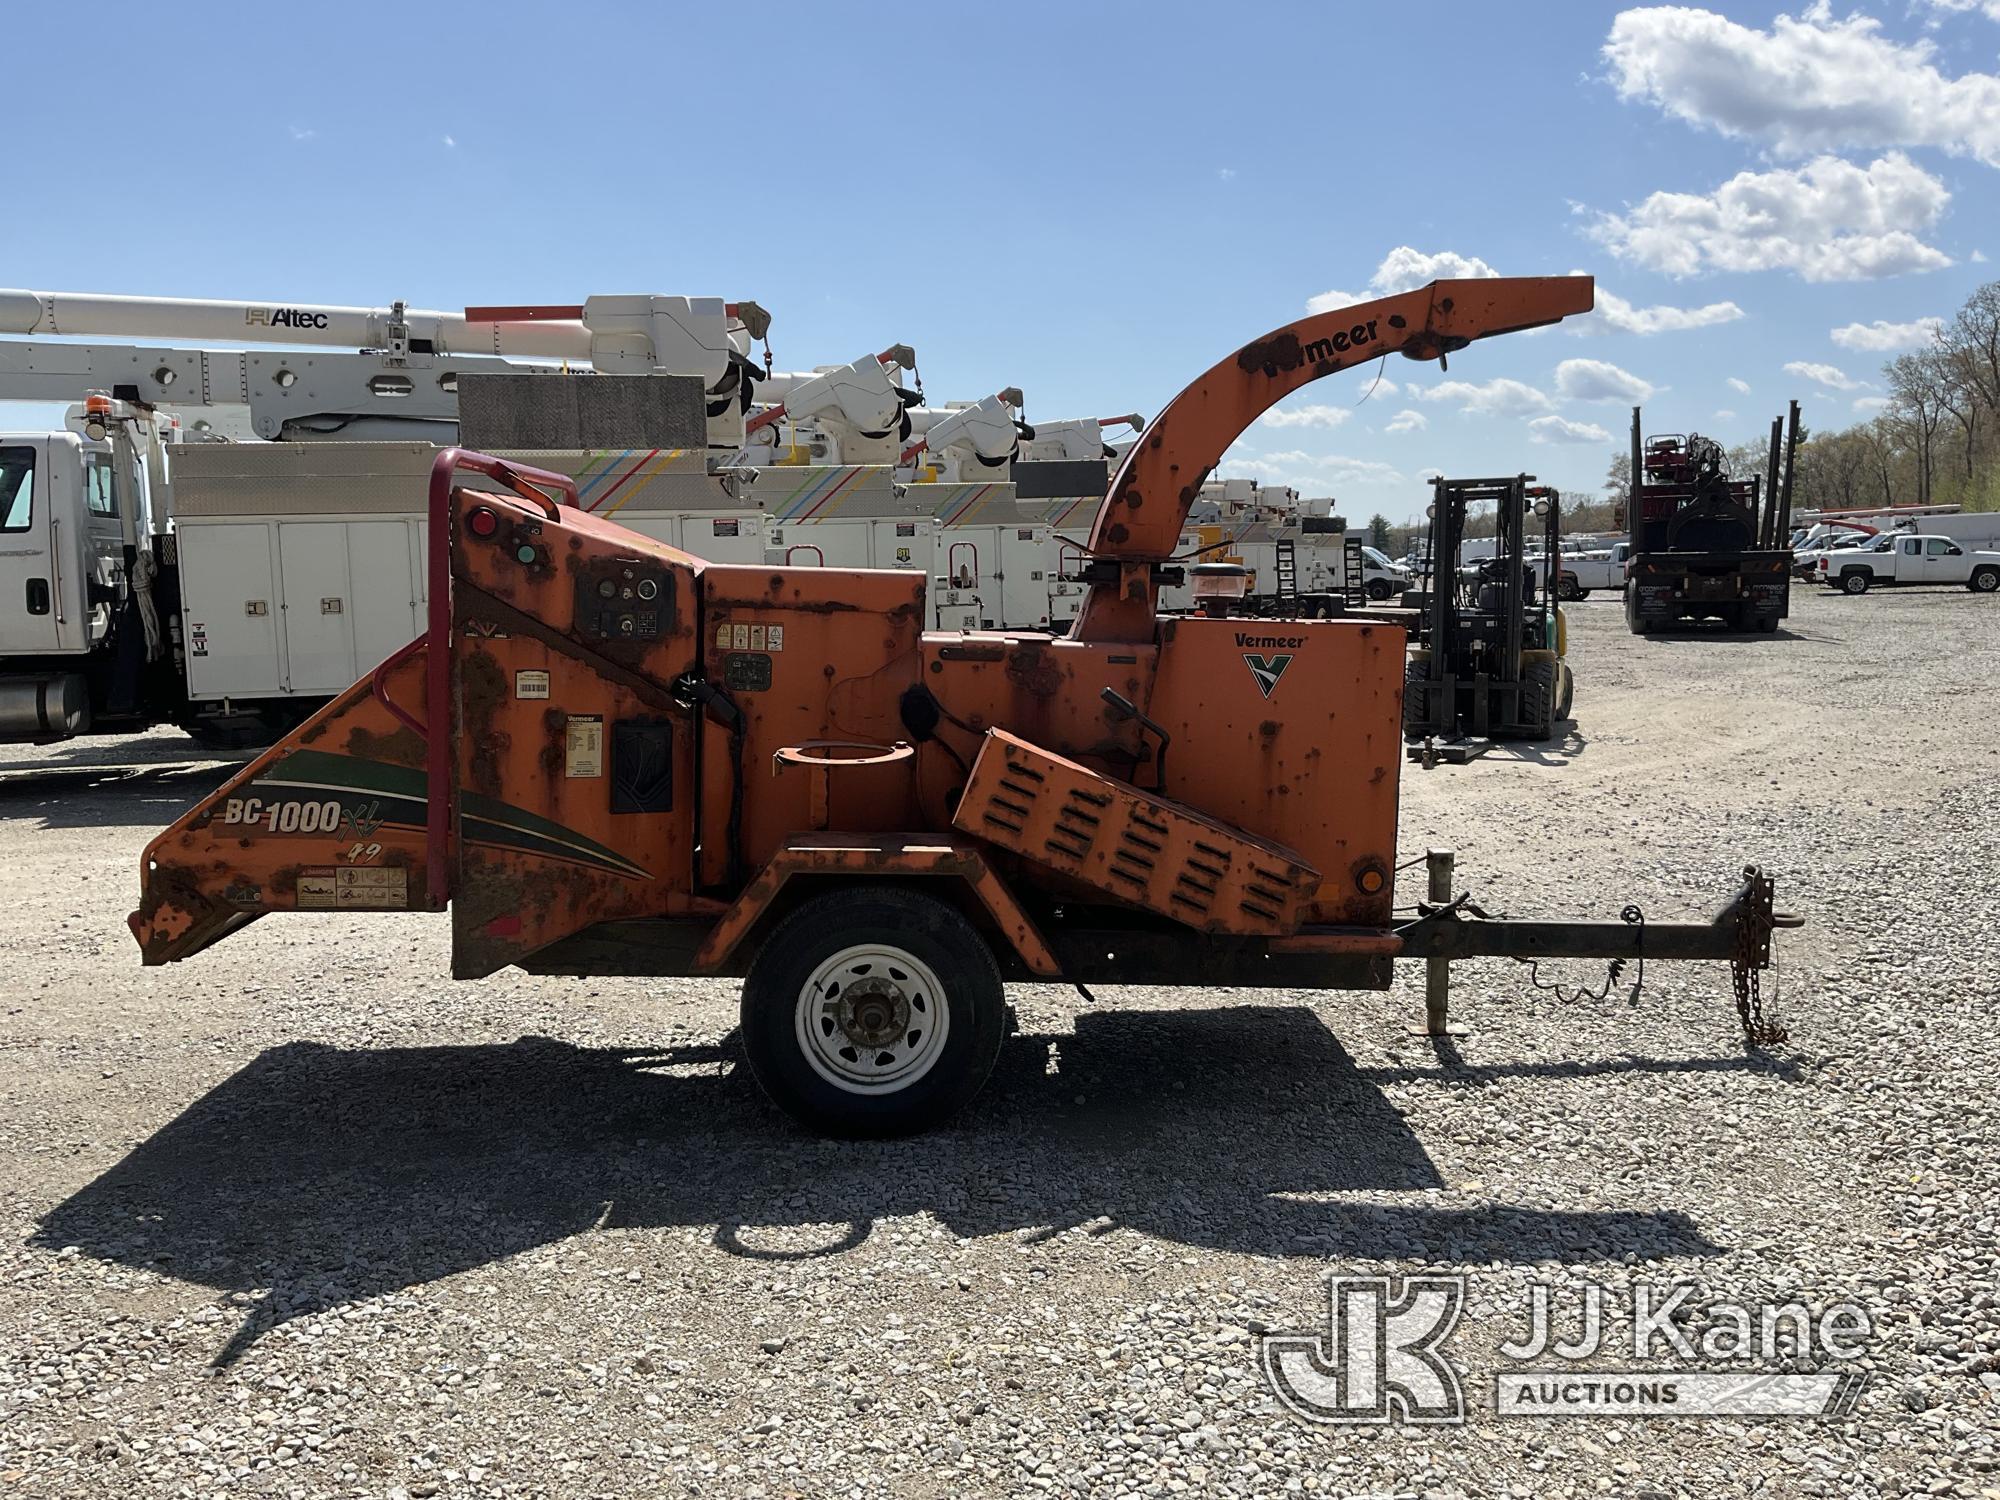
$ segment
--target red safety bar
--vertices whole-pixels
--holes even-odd
[[[453,479],[459,471],[470,471],[498,481],[522,499],[536,505],[550,521],[560,520],[560,505],[547,491],[565,494],[573,507],[579,503],[575,478],[452,447],[440,452],[432,466],[428,490],[428,611],[426,681],[428,895],[433,906],[442,907],[450,896],[449,872],[451,755],[450,710],[451,575],[450,559]]]

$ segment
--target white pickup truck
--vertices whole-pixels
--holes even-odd
[[[1630,542],[1620,542],[1607,549],[1564,555],[1558,580],[1558,596],[1565,600],[1580,600],[1596,589],[1623,590],[1626,582],[1626,566],[1630,551]]]
[[[2000,551],[1970,550],[1948,536],[1899,533],[1883,536],[1872,545],[1857,549],[1842,549],[1821,555],[1817,564],[1819,582],[1853,596],[1865,593],[1873,586],[1924,584],[1959,585],[1984,594],[2000,591]]]

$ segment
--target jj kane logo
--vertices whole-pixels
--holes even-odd
[[[1607,1313],[1605,1288],[1587,1284],[1580,1299],[1575,1338],[1558,1337],[1550,1287],[1533,1286],[1526,1336],[1500,1343],[1492,1409],[1500,1416],[1778,1416],[1838,1418],[1852,1413],[1865,1386],[1866,1374],[1826,1366],[1862,1361],[1873,1332],[1866,1310],[1841,1302],[1817,1309],[1798,1302],[1690,1305],[1693,1286],[1623,1288],[1624,1306]],[[1263,1375],[1280,1402],[1296,1415],[1313,1422],[1449,1424],[1463,1421],[1468,1411],[1460,1373],[1442,1351],[1468,1301],[1464,1276],[1348,1277],[1330,1276],[1324,1327],[1262,1335],[1258,1352]],[[1576,1361],[1622,1358],[1607,1333],[1614,1322],[1630,1326],[1629,1367],[1580,1368]],[[1697,1316],[1705,1331],[1696,1339],[1681,1324]],[[1663,1354],[1683,1364],[1659,1364]]]

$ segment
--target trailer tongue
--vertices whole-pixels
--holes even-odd
[[[1448,964],[1476,955],[1727,959],[1751,982],[1782,919],[1758,873],[1712,922],[1568,924],[1489,920],[1448,887],[1411,923],[1393,910],[1404,632],[1380,621],[1160,618],[1154,605],[1190,503],[1229,440],[1290,389],[1395,350],[1422,359],[1589,309],[1587,277],[1450,282],[1301,321],[1224,360],[1168,407],[1123,463],[1098,516],[1085,610],[1073,635],[923,632],[924,578],[903,573],[713,565],[577,509],[571,480],[449,450],[431,473],[429,630],[148,845],[133,930],[150,965],[188,958],[265,912],[450,909],[456,977],[517,965],[534,972],[746,975],[740,1019],[751,1069],[776,1101],[815,1129],[884,1134],[934,1124],[978,1090],[999,1051],[1006,981],[1386,989],[1395,957],[1427,958],[1435,980],[1427,1030],[1443,1030]],[[501,483],[502,492],[454,486],[464,468]]]

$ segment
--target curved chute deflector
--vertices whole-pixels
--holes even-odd
[[[1171,401],[1125,456],[1098,513],[1089,543],[1092,558],[1117,564],[1118,578],[1093,581],[1072,634],[1081,640],[1151,640],[1156,587],[1151,568],[1172,555],[1196,494],[1229,445],[1263,413],[1292,391],[1323,377],[1397,351],[1413,359],[1438,359],[1481,338],[1541,326],[1592,310],[1594,278],[1569,276],[1440,280],[1420,289],[1306,317],[1247,344],[1198,378]]]

